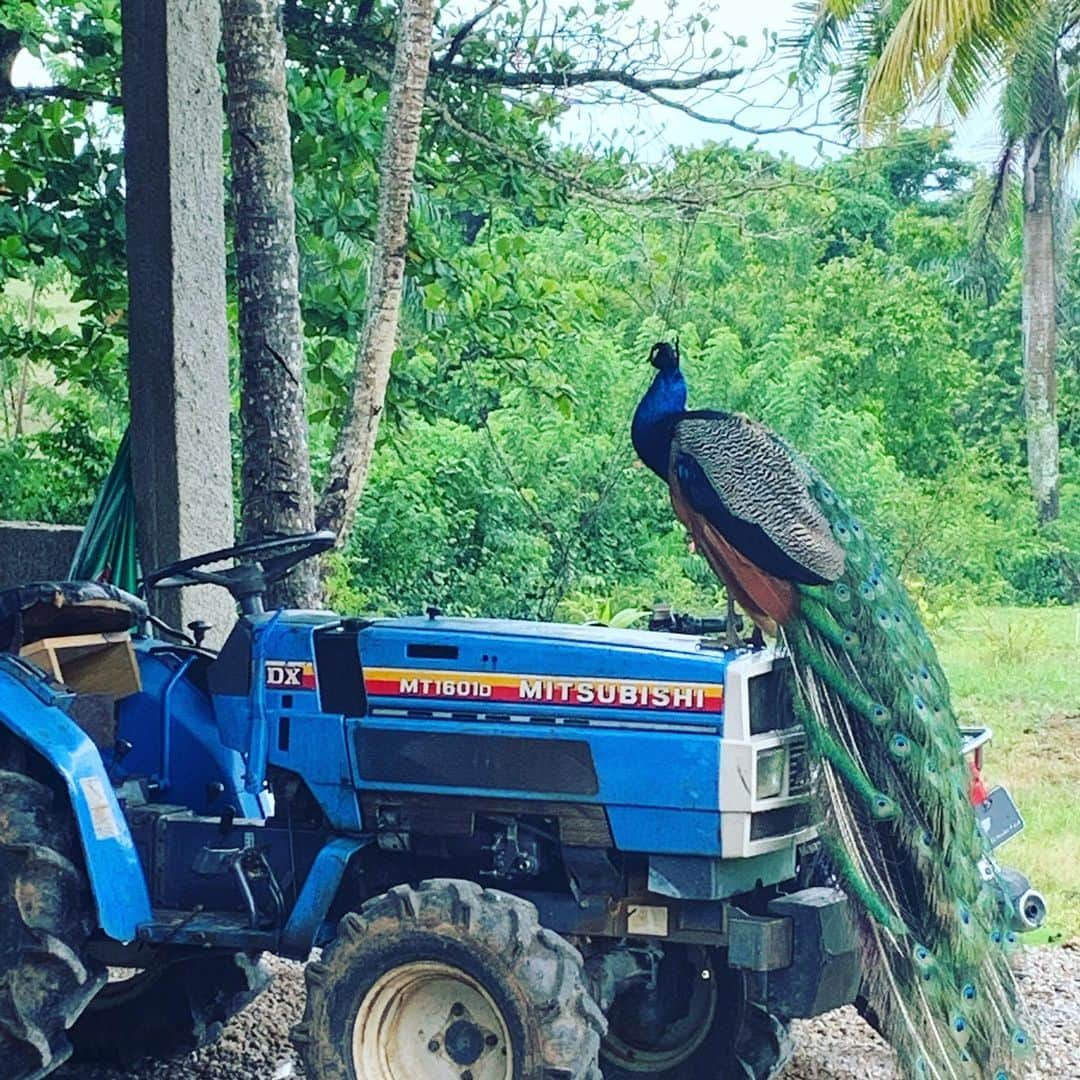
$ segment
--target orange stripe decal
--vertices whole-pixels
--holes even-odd
[[[717,684],[631,679],[593,679],[543,674],[519,674],[395,668],[366,668],[365,685],[368,695],[514,704],[595,707],[707,713],[721,713],[723,708],[723,685]]]

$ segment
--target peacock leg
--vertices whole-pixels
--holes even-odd
[[[734,649],[739,648],[742,644],[738,636],[735,603],[730,587],[726,591],[727,603],[727,610],[725,636],[725,643],[728,648]]]

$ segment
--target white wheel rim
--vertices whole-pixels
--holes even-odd
[[[436,961],[415,961],[393,969],[379,977],[363,998],[354,1023],[352,1046],[354,1071],[359,1080],[467,1080],[512,1080],[513,1056],[507,1025],[499,1008],[481,984],[461,969]]]

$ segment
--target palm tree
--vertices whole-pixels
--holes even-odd
[[[841,105],[866,133],[917,110],[939,105],[963,117],[989,87],[1000,85],[1003,144],[995,187],[998,204],[1019,161],[1023,200],[1023,376],[1029,476],[1039,519],[1045,523],[1059,516],[1059,464],[1055,361],[1058,258],[1054,224],[1056,196],[1062,174],[1080,145],[1080,0],[820,0],[802,44],[804,65],[812,72],[839,55],[844,69]]]

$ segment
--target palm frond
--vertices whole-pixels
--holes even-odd
[[[783,46],[795,55],[797,71],[801,80],[807,85],[811,85],[828,72],[831,66],[840,59],[842,53],[843,21],[829,10],[828,0],[805,0],[795,6],[798,31],[784,40]]]
[[[1002,124],[1007,133],[1016,137],[1046,131],[1057,133],[1064,129],[1065,105],[1058,73],[1058,50],[1063,26],[1060,12],[1053,3],[1034,6],[1027,20],[1015,29],[1009,39],[1006,60],[1008,75],[1002,97]]]
[[[1073,162],[1080,151],[1080,69],[1071,65],[1066,72],[1063,88],[1063,107],[1062,130],[1059,146],[1060,159],[1064,165]],[[1076,4],[1080,8],[1080,0]]]
[[[1018,165],[1017,159],[1020,143],[1018,139],[1007,139],[992,176],[993,181],[986,208],[988,221],[998,215],[1007,213],[1006,200],[1008,185],[1017,175]]]
[[[934,92],[944,91],[955,110],[962,116],[975,104],[988,77],[1000,68],[1004,45],[1032,13],[1032,3],[1021,0],[912,0],[903,9],[868,82],[862,109],[862,124],[869,130],[891,117],[903,114]]]

